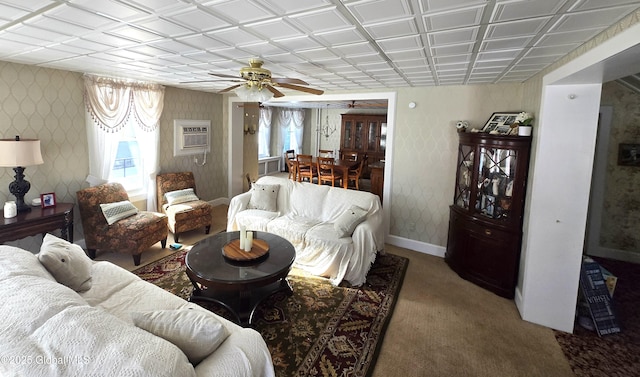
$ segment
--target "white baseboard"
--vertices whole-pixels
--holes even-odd
[[[446,248],[441,246],[431,244],[419,241],[409,239],[402,237],[390,235],[386,237],[386,243],[396,246],[412,250],[431,255],[440,257],[444,257]]]
[[[587,255],[592,256],[600,257],[617,260],[633,263],[640,264],[640,253],[616,249],[601,247],[596,247],[588,250]]]

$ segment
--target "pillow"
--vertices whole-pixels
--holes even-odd
[[[250,200],[247,206],[248,209],[256,209],[274,212],[277,211],[277,197],[280,185],[253,184],[251,189],[252,194]]]
[[[92,262],[87,256],[81,247],[47,233],[44,238],[38,256],[40,262],[58,282],[78,292],[82,292],[90,289],[92,285],[92,279],[91,274]]]
[[[201,311],[187,308],[174,310],[161,310],[146,312],[132,312],[131,317],[136,326],[147,331],[172,343],[182,350],[192,364],[198,363],[216,350],[219,346],[229,335],[222,323],[212,315]]]
[[[338,217],[334,223],[334,228],[341,238],[347,236],[351,236],[358,225],[363,222],[367,215],[367,211],[357,206],[352,205]]]
[[[106,220],[109,225],[111,225],[119,220],[132,216],[138,213],[138,209],[131,202],[127,201],[122,201],[118,202],[104,204],[100,204],[101,209]]]
[[[187,188],[187,189],[172,191],[165,193],[165,197],[169,205],[173,204],[177,204],[187,202],[200,200],[195,194],[193,188]]]

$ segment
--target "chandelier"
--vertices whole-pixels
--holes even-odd
[[[316,131],[320,133],[322,135],[327,139],[337,130],[337,126],[336,125],[332,126],[329,124],[329,104],[327,104],[327,107],[325,119],[325,123],[323,126],[321,123]]]

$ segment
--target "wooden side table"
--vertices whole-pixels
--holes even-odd
[[[10,218],[4,218],[4,210],[0,211],[0,244],[39,234],[44,234],[50,231],[61,229],[61,237],[73,243],[73,203],[57,203],[56,207],[44,208],[32,207],[31,211],[19,213],[16,217]]]

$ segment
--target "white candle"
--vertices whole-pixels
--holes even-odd
[[[246,238],[244,251],[249,252],[251,251],[253,242],[253,233],[252,231],[248,231],[246,234]]]
[[[240,236],[239,241],[240,245],[239,246],[241,250],[243,250],[245,249],[246,241],[246,229],[244,226],[240,228]]]

